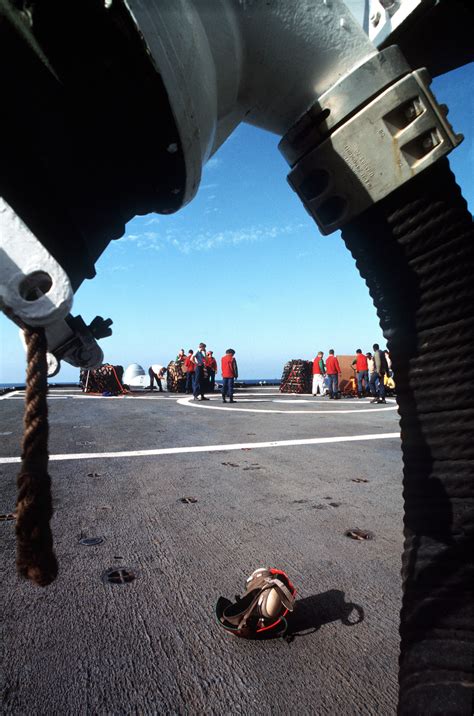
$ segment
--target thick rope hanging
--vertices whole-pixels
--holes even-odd
[[[48,422],[47,399],[47,364],[46,360],[47,346],[44,329],[27,327],[24,331],[27,348],[27,362],[26,391],[22,453],[22,464],[17,480],[18,489],[16,530],[17,540],[17,568],[19,574],[40,586],[47,586],[56,578],[58,570],[57,562],[53,549],[52,535],[49,523],[53,513],[51,493],[51,481],[48,471]]]
[[[474,403],[470,386],[474,340],[474,223],[445,158],[436,163],[356,219],[341,233],[369,287],[389,349],[395,374],[401,423],[404,470],[403,489],[405,503],[404,526],[405,543],[402,564],[403,594],[401,617],[400,692],[399,715],[414,716],[420,714],[472,714],[472,586],[474,582]]]

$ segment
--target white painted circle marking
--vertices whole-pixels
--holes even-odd
[[[368,412],[372,413],[376,412],[391,411],[397,410],[398,407],[396,401],[389,399],[388,403],[394,403],[383,407],[369,407],[366,402],[359,407],[353,408],[349,408],[335,407],[331,409],[307,410],[287,410],[263,408],[259,409],[255,408],[243,408],[212,404],[213,400],[203,402],[193,400],[192,396],[184,398],[179,398],[176,402],[181,406],[215,410],[224,410],[232,412],[272,413],[277,414],[292,414],[303,415],[326,414],[358,414]],[[312,401],[306,399],[296,400],[292,399],[288,400],[280,399],[271,402],[285,402],[298,403],[303,402],[307,403]],[[247,400],[236,393],[236,402],[261,402],[257,400]],[[260,395],[258,394],[245,394],[247,398],[251,395]]]

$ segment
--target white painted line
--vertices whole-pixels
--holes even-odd
[[[51,400],[66,400],[73,397],[74,396],[54,396],[48,395],[48,401]],[[24,401],[25,398],[23,394],[23,396],[12,396],[9,400]]]
[[[235,398],[236,402],[243,403],[271,403],[276,401],[269,398],[253,398],[243,397],[239,395],[238,398],[236,395]],[[284,401],[279,401],[282,402],[286,402]],[[291,401],[294,402],[298,402],[296,401]],[[208,406],[204,406],[202,407],[206,407]],[[222,399],[219,400],[222,401]]]
[[[180,393],[172,393],[165,390],[163,395],[156,391],[152,392],[144,391],[131,392],[133,393],[120,394],[116,396],[106,396],[120,399],[124,397],[138,399],[136,398],[145,399],[176,400],[180,397],[193,399],[193,396]],[[59,391],[55,389],[49,389],[48,394],[50,396],[57,394],[63,397],[65,396],[77,398],[84,398],[93,399],[106,397],[101,394],[96,394],[84,393],[81,391],[73,392],[70,390]],[[234,396],[246,399],[251,396],[257,396],[266,401],[270,397],[282,396],[280,392],[267,393],[257,392],[236,392]],[[14,395],[25,396],[25,389],[20,389],[1,397],[5,398]],[[207,394],[214,398],[220,397],[220,392]]]
[[[13,391],[11,392],[10,392],[0,396],[0,400],[3,400],[10,399],[19,395],[20,395],[20,391]],[[23,390],[23,394],[24,396],[24,392]]]
[[[80,386],[78,385],[76,386],[63,387],[53,386],[49,386],[49,391],[61,392],[65,392],[70,393],[75,390],[77,391],[81,391],[82,393]]]
[[[244,408],[240,408],[232,406],[217,405],[211,404],[213,401],[208,402],[194,401],[192,397],[187,397],[176,400],[178,404],[189,407],[217,410],[224,410],[232,412],[243,412],[262,413],[285,414],[309,415],[318,414],[359,414],[363,412],[372,412],[392,411],[397,410],[397,405],[395,401],[388,401],[395,404],[384,407],[369,407],[365,402],[366,407],[359,407],[346,409],[342,408],[337,408],[322,410],[291,410]],[[236,395],[236,403],[243,402]]]
[[[105,396],[101,394],[69,393],[56,393],[50,390],[48,393],[48,399],[62,399],[69,398],[83,400],[105,399],[110,400],[122,400],[126,399],[131,400],[168,400],[175,401],[179,400],[179,394],[184,399],[192,400],[194,396],[184,396],[181,394],[170,393],[165,395],[134,393],[123,394],[110,396]],[[266,394],[264,398],[261,393],[237,393],[235,398],[242,402],[272,402],[267,398],[281,395],[280,393]],[[23,400],[25,395],[25,390],[13,392],[5,396],[0,396],[0,399],[9,398],[15,398],[18,400]],[[249,396],[260,396],[256,400],[252,400]],[[221,396],[217,392],[214,397]],[[305,402],[303,401],[292,401],[295,402]]]
[[[50,461],[83,460],[111,458],[124,458],[183,454],[190,453],[230,451],[240,450],[313,445],[376,440],[387,439],[400,439],[400,433],[387,433],[321,438],[299,439],[263,442],[200,446],[182,447],[142,450],[96,453],[61,454],[49,456]],[[21,457],[0,457],[0,464],[11,464],[21,462]]]
[[[308,415],[321,414],[352,414],[364,412],[377,412],[392,411],[397,409],[396,401],[389,399],[387,407],[369,407],[367,400],[359,401],[351,408],[343,408],[344,402],[330,409],[308,410],[293,410],[245,408],[232,406],[217,405],[213,404],[221,401],[220,394],[216,394],[208,401],[202,402],[193,400],[193,396],[188,396],[177,398],[177,394],[160,395],[148,394],[122,394],[114,396],[93,395],[84,393],[56,394],[51,390],[48,395],[48,400],[64,400],[68,399],[87,400],[148,400],[171,401],[190,407],[217,410],[225,410],[233,413],[238,412]],[[285,399],[280,392],[272,393],[265,393],[262,398],[262,392],[254,393],[235,393],[236,403],[256,403],[265,402],[320,405],[326,402],[327,398],[291,398]],[[0,397],[0,399],[24,400],[25,391],[12,392]],[[268,398],[274,398],[271,402]]]
[[[122,400],[126,399],[131,400],[169,400],[176,401],[176,397],[155,396],[151,395],[147,396],[139,395],[126,395],[122,394],[114,396],[109,396],[85,394],[72,394],[56,395],[53,393],[48,393],[48,400],[63,400],[67,399],[92,400],[96,399],[107,400]],[[24,400],[24,393],[22,394],[9,395],[10,399],[15,398],[18,400]]]

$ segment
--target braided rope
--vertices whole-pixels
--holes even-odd
[[[399,714],[440,713],[469,713],[470,691],[472,609],[474,510],[474,401],[469,383],[474,347],[474,236],[472,219],[446,160],[441,160],[353,222],[341,233],[371,294],[390,350],[397,386],[404,463],[405,541],[402,564],[403,600],[400,629],[401,641]]]
[[[48,433],[46,339],[44,329],[27,327],[24,330],[27,348],[27,365],[23,444],[22,449],[22,464],[17,480],[18,489],[16,530],[17,540],[17,568],[19,574],[40,586],[47,586],[56,578],[58,569],[56,558],[53,549],[52,535],[49,523],[53,513],[51,493],[51,480],[47,470],[48,466]]]

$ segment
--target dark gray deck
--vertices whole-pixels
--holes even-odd
[[[3,712],[18,714],[378,714],[395,714],[396,704],[402,534],[401,457],[399,440],[393,437],[363,441],[271,446],[252,449],[76,459],[77,454],[210,446],[398,433],[397,410],[375,410],[365,402],[276,396],[275,389],[250,389],[227,411],[208,409],[223,406],[218,397],[204,407],[178,404],[169,394],[123,398],[81,398],[78,392],[51,391],[51,454],[72,457],[50,462],[56,510],[52,526],[61,571],[56,584],[42,590],[16,578],[14,522],[1,522],[6,659]],[[243,590],[245,579],[255,568],[267,565],[285,569],[298,589],[299,600],[289,629],[300,634],[291,641],[248,642],[229,636],[214,622],[214,605],[220,594],[230,598]],[[22,402],[17,394],[0,400],[1,456],[18,457],[21,431]],[[0,513],[14,511],[17,464],[0,460]],[[107,569],[120,566],[135,570],[137,577],[131,584],[111,585],[101,579]],[[367,528],[375,533],[374,541],[354,542],[343,535],[351,527]],[[103,544],[86,548],[79,543],[81,537],[103,536]],[[302,413],[241,412],[245,410],[294,410]],[[196,504],[182,504],[182,496],[195,496]]]

